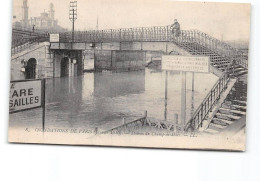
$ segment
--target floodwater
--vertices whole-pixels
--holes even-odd
[[[179,114],[179,122],[181,115],[181,74],[178,72],[168,72],[167,100],[165,97],[165,88],[166,72],[146,68],[145,70],[119,73],[101,72],[103,73],[84,73],[84,75],[75,77],[68,77],[49,79],[46,82],[46,117],[45,128],[84,128],[93,129],[97,127],[102,130],[106,130],[123,124],[123,117],[128,122],[143,116],[146,110],[149,117],[153,117],[162,120],[173,120],[175,112]],[[37,109],[11,114],[10,115],[10,127],[36,127],[41,128],[42,122],[42,109]],[[194,94],[194,110],[198,107],[204,98],[219,78],[210,73],[208,74],[196,73],[194,77],[194,83],[195,89]],[[186,98],[186,120],[188,121],[191,115],[192,99],[192,77],[191,73],[187,73],[186,78],[186,85],[187,89]]]

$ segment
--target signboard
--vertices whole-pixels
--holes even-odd
[[[43,94],[42,81],[43,80],[30,80],[28,81],[11,81],[10,85],[9,108],[9,113],[12,113],[27,110],[36,108],[44,106],[43,101],[44,97]]]
[[[166,56],[162,56],[162,70],[178,71],[191,72],[195,72],[208,73],[210,64],[209,65],[210,59],[208,56],[186,56],[164,55]]]
[[[59,34],[50,34],[50,42],[59,42]]]

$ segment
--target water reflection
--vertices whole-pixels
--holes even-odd
[[[143,93],[145,90],[145,72],[146,71],[143,70],[139,71],[134,71],[130,72],[116,73],[105,72],[94,73],[94,96],[97,97],[109,97],[113,98],[114,97],[123,96],[133,94]]]
[[[80,76],[76,77],[68,77],[58,78],[48,79],[46,83],[47,88],[46,89],[47,103],[62,102],[72,102],[74,101],[81,102],[82,98],[82,77]]]
[[[148,116],[160,119],[173,120],[176,113],[180,116],[181,110],[181,75],[177,72],[168,72],[168,82],[166,85],[166,77],[165,72],[157,70],[146,69],[145,71],[137,71],[121,73],[85,73],[83,76],[48,79],[46,86],[46,96],[47,100],[46,113],[46,127],[53,127],[57,128],[61,127],[86,128],[94,129],[96,127],[103,129],[108,129],[122,124],[122,119],[125,118],[129,121],[143,115],[144,111],[148,111]],[[194,90],[193,94],[194,108],[195,110],[215,83],[218,78],[212,74],[195,74],[194,79]],[[10,115],[10,125],[31,126],[41,126],[41,109],[34,109],[36,110],[27,111]],[[186,106],[186,120],[190,119],[192,96],[192,75],[188,72],[186,77],[187,79],[186,86],[187,91]],[[167,96],[165,88],[167,84]]]

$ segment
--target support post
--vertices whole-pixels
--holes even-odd
[[[69,14],[69,18],[72,22],[72,39],[71,48],[73,47],[74,39],[74,33],[75,21],[77,18],[77,1],[71,1],[70,4]]]
[[[46,79],[42,79],[42,84],[41,82],[42,88],[42,95],[41,99],[42,107],[42,125],[43,131],[44,133],[45,123],[45,91],[46,83]]]
[[[75,21],[75,16],[74,18],[75,14],[75,10],[73,8],[72,12],[73,10],[73,15],[72,28],[72,45],[74,42],[74,35]]]
[[[177,134],[177,130],[178,120],[178,115],[176,112],[174,115],[174,130],[175,136]]]
[[[144,117],[147,118],[147,109],[144,113]]]
[[[166,122],[167,119],[167,108],[168,94],[168,71],[166,71],[165,74],[166,74],[165,79],[165,109],[164,116]]]
[[[192,72],[192,91],[191,104],[191,118],[193,116],[194,110],[194,72]]]
[[[181,124],[184,125],[186,124],[186,72],[182,71],[181,73],[182,77],[182,82],[181,97]]]
[[[97,135],[98,133],[98,128],[97,126],[94,130],[94,134]]]

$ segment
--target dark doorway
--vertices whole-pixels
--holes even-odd
[[[61,62],[61,77],[64,77],[69,75],[69,59],[66,57],[62,59]]]
[[[25,78],[28,79],[35,79],[36,77],[36,59],[34,58],[30,58],[32,59],[29,59],[25,68]]]

